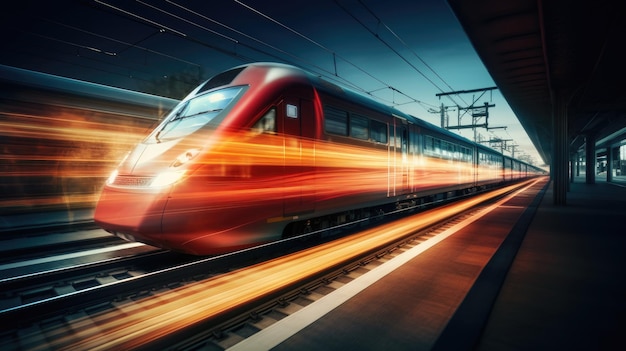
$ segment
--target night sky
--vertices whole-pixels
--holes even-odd
[[[179,97],[200,81],[231,67],[253,61],[273,61],[293,64],[323,76],[332,81],[362,92],[434,124],[440,125],[439,108],[442,103],[447,106],[491,103],[497,107],[490,109],[489,127],[504,126],[508,128],[489,131],[479,129],[482,138],[512,139],[519,145],[516,156],[523,152],[540,165],[541,160],[499,90],[488,92],[482,97],[477,93],[438,98],[437,93],[491,87],[495,85],[445,0],[396,1],[392,0],[323,0],[319,1],[239,0],[200,1],[182,0],[150,0],[140,1],[118,0],[70,0],[44,1],[22,0],[11,9],[4,9],[0,15],[1,64],[129,89]],[[457,125],[457,110],[449,112],[450,125]],[[473,139],[473,131],[464,129],[461,135]],[[157,91],[165,83],[174,84],[175,88]],[[460,123],[469,124],[471,119],[466,115]]]

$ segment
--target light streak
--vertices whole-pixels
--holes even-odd
[[[95,256],[95,255],[112,253],[112,257],[117,254],[123,250],[144,246],[143,244],[137,243],[125,243],[123,244],[95,249],[81,251],[59,255],[51,256],[16,262],[0,265],[0,271],[6,271],[10,269],[32,266],[45,263],[54,262],[89,256]]]
[[[390,173],[394,180],[392,186],[397,193],[409,193],[429,188],[470,183],[473,182],[473,166],[469,163],[418,156],[407,158],[395,152],[380,148],[364,147],[340,143],[279,136],[265,136],[260,139],[225,138],[219,147],[209,151],[209,156],[201,161],[207,170],[209,176],[230,178],[230,182],[210,189],[217,198],[223,191],[244,201],[237,194],[249,190],[248,195],[258,194],[270,199],[278,199],[290,193],[290,189],[299,188],[298,196],[311,196],[319,198],[332,198],[344,195],[387,192]],[[197,176],[206,176],[201,173]]]
[[[59,106],[45,106],[33,104],[25,108],[6,107],[0,113],[0,136],[2,140],[0,158],[0,185],[3,195],[0,199],[0,208],[10,209],[70,207],[88,204],[93,207],[106,177],[115,167],[123,155],[145,135],[147,128],[153,121],[107,112],[64,108]]]
[[[469,208],[491,197],[503,194],[521,185],[517,184],[500,189],[459,202],[421,213],[321,245],[200,282],[181,287],[131,304],[125,304],[115,311],[101,313],[90,317],[67,322],[72,331],[70,335],[61,331],[48,331],[49,345],[26,345],[36,350],[51,348],[73,350],[131,349],[141,347],[162,337],[223,314],[243,304],[275,293],[283,287],[303,281],[308,277],[321,271],[351,261],[365,253],[390,244],[421,228],[431,225],[459,212]],[[524,182],[525,187],[540,181],[546,181],[545,177]]]
[[[390,197],[408,195],[435,188],[473,183],[474,168],[470,163],[402,153],[393,146],[370,144],[365,146],[276,134],[258,134],[252,131],[239,132],[214,131],[184,140],[185,144],[197,143],[169,153],[160,148],[145,161],[147,165],[139,176],[157,179],[167,165],[174,165],[182,152],[203,148],[207,153],[200,153],[188,162],[179,162],[181,171],[196,164],[195,172],[185,172],[189,176],[176,184],[176,192],[172,194],[170,214],[207,215],[215,214],[217,218],[244,218],[246,223],[263,223],[269,219],[283,216],[283,206],[289,211],[287,201],[297,203],[295,212],[305,210],[328,211],[340,208],[354,208],[379,204]],[[0,200],[0,207],[6,210],[43,209],[69,209],[95,206],[105,181],[126,152],[143,138],[151,121],[109,112],[64,107],[60,104],[48,105],[43,109],[34,103],[27,108],[11,106],[0,113],[0,135],[3,139],[0,184],[4,196]],[[113,208],[125,206],[129,211],[117,211],[114,215],[125,216],[137,223],[146,214],[156,215],[159,210],[146,206],[152,202],[149,195],[141,196],[143,188],[131,200],[121,197],[114,198]],[[497,179],[502,176],[501,169],[479,169],[479,180]],[[215,228],[213,223],[206,223],[209,231],[224,232],[239,224],[232,222]],[[174,219],[171,226],[178,225]]]
[[[330,213],[375,206],[400,200],[425,190],[446,187],[470,187],[473,181],[473,165],[465,162],[405,155],[386,145],[364,146],[276,134],[255,134],[251,132],[229,132],[218,130],[208,134],[202,133],[186,140],[184,145],[159,143],[147,144],[122,166],[116,182],[105,189],[95,213],[95,219],[103,228],[126,235],[131,239],[159,245],[167,248],[199,254],[217,253],[278,238],[294,214],[309,213],[314,217]],[[185,176],[172,186],[161,188],[153,186],[155,179],[173,170],[186,171]],[[170,166],[182,152],[196,146],[202,149],[196,157],[178,167]],[[267,220],[284,217],[281,221]],[[205,140],[203,146],[198,140]]]

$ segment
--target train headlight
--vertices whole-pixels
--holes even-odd
[[[106,182],[106,184],[113,184],[115,180],[116,179],[118,174],[118,170],[116,169],[111,173]]]
[[[200,150],[196,148],[192,148],[194,149],[189,149],[179,155],[174,162],[170,165],[170,169],[156,176],[152,182],[150,186],[156,187],[160,187],[170,185],[176,182],[181,179],[184,175],[186,171],[185,170],[173,169],[183,165],[188,162],[194,158],[199,154]]]
[[[182,165],[196,157],[200,150],[193,148],[195,149],[191,149],[187,150],[179,155],[176,160],[172,163],[171,167],[178,167]]]
[[[181,179],[185,175],[185,170],[179,170],[175,171],[169,170],[162,173],[155,177],[150,186],[157,187],[166,186],[174,183]]]

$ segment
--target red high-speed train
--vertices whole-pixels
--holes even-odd
[[[122,238],[186,253],[201,255],[226,252],[374,216],[387,209],[418,204],[430,196],[466,191],[534,176],[543,171],[365,97],[323,80],[296,67],[273,63],[256,63],[236,67],[215,76],[192,91],[121,163],[106,182],[95,211],[96,224]]]

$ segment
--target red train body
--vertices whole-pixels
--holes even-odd
[[[217,75],[201,85],[186,97],[154,131],[129,154],[105,184],[95,212],[95,220],[102,228],[125,239],[197,255],[220,253],[256,245],[310,230],[322,229],[357,218],[366,218],[383,206],[409,204],[435,194],[464,190],[533,176],[540,170],[415,118],[324,81],[295,67],[270,63],[258,63],[238,67]]]

